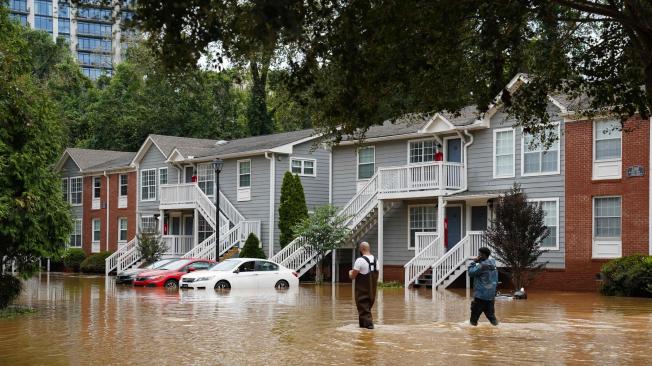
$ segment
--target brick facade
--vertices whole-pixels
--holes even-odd
[[[593,121],[580,121],[566,123],[565,132],[566,161],[565,180],[566,210],[566,231],[565,270],[548,270],[532,285],[537,288],[559,290],[596,291],[599,282],[595,279],[605,261],[592,259],[593,196],[622,196],[622,256],[637,254],[648,254],[649,196],[650,124],[647,120],[630,119],[625,124],[622,136],[622,178],[611,180],[592,180],[593,158]],[[643,177],[627,177],[626,169],[634,165],[643,165],[645,173]]]
[[[108,207],[109,211],[108,226],[107,222],[107,177],[98,175],[94,176],[84,176],[83,181],[83,226],[82,247],[87,254],[92,254],[92,247],[93,219],[100,219],[100,251],[107,251],[107,226],[109,231],[108,251],[116,251],[118,247],[118,218],[128,218],[127,237],[130,241],[136,234],[136,172],[121,173],[128,174],[128,202],[126,208],[118,208],[119,192],[119,177],[120,173],[114,173],[108,174],[109,187],[109,202]],[[92,209],[93,193],[93,177],[100,177],[101,182],[100,209]]]

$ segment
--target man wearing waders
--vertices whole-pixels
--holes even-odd
[[[349,271],[349,277],[355,281],[355,297],[356,305],[359,315],[359,325],[361,328],[374,329],[372,318],[371,310],[374,304],[376,296],[378,279],[377,260],[371,253],[370,246],[367,242],[362,242],[359,246],[361,257],[357,258],[354,264],[353,269]]]
[[[473,278],[474,298],[471,304],[471,314],[470,321],[471,325],[476,326],[480,316],[483,312],[493,326],[497,326],[498,322],[495,316],[494,306],[498,276],[495,260],[493,258],[489,258],[491,253],[490,249],[482,246],[479,250],[479,254],[470,265],[468,271],[470,277]]]

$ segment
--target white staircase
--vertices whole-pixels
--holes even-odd
[[[105,260],[105,272],[107,276],[113,269],[118,273],[134,265],[140,258],[140,254],[138,250],[138,242],[137,237],[135,237],[126,244],[122,246],[115,252]]]
[[[415,253],[416,253],[414,258],[404,265],[404,271],[405,275],[404,284],[405,288],[418,281],[421,276],[431,269],[434,263],[445,254],[445,250],[443,242],[437,233],[417,233],[416,238]]]
[[[368,182],[347,204],[338,214],[347,218],[345,224],[351,231],[351,235],[348,242],[352,244],[367,233],[369,229],[373,228],[377,223],[378,191],[378,173],[376,173]],[[319,260],[318,253],[313,247],[306,245],[303,237],[297,237],[284,248],[269,259],[297,272],[300,277],[313,267]],[[384,212],[390,211],[393,205],[384,205]]]
[[[432,266],[432,285],[433,291],[439,287],[447,288],[452,283],[467,270],[468,266],[470,260],[477,255],[479,248],[486,245],[482,232],[476,232],[469,231],[465,237],[461,241],[451,248],[444,254],[440,256]]]

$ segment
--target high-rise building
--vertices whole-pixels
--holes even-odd
[[[111,75],[114,68],[123,58],[129,43],[133,41],[136,36],[135,31],[124,27],[126,21],[130,20],[133,15],[133,0],[111,0],[110,2],[98,0],[82,0],[78,2],[72,2],[68,0],[9,0],[8,4],[11,16],[25,26],[50,33],[55,40],[60,36],[68,41],[71,50],[76,56],[84,74],[92,79],[96,79],[102,74]]]

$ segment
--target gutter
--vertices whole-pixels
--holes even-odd
[[[271,153],[271,157],[268,156],[268,152],[265,152],[264,157],[270,161],[270,186],[269,209],[269,251],[269,258],[272,258],[274,253],[274,226],[275,219],[274,215],[275,211],[275,157],[274,153]]]
[[[110,232],[109,228],[110,212],[110,180],[108,175],[106,171],[105,170],[103,174],[106,179],[106,199],[107,197],[106,204],[106,227],[105,225],[106,231],[106,251],[109,251],[109,238]]]

